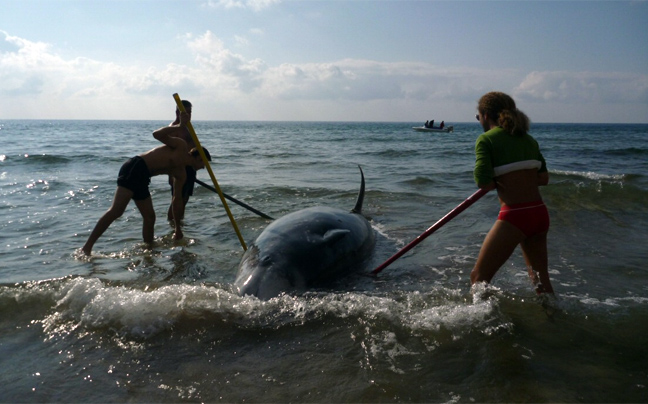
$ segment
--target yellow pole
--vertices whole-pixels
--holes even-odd
[[[247,247],[236,223],[229,208],[222,192],[218,184],[214,174],[198,139],[191,122],[187,122],[186,126],[196,146],[214,185],[226,211],[232,225],[244,250],[247,250]],[[176,92],[173,96],[177,104],[178,109],[182,112],[186,112],[184,107],[178,94]]]

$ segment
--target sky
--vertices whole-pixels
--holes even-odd
[[[193,103],[193,120],[322,121],[441,122],[473,122],[479,96],[494,90],[509,93],[533,122],[596,123],[648,123],[648,1],[555,1],[307,0],[0,0],[0,119],[102,119],[173,120],[175,107],[174,92]]]

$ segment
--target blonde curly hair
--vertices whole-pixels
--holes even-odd
[[[478,110],[481,115],[486,114],[492,119],[496,120],[497,124],[510,133],[514,135],[521,136],[529,132],[530,121],[527,115],[518,109],[512,97],[502,92],[489,92],[481,97],[478,103]]]

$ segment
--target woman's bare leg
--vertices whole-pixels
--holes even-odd
[[[521,246],[528,270],[530,278],[536,287],[537,294],[544,293],[554,293],[550,280],[548,272],[547,232],[526,238],[521,242]]]
[[[490,282],[501,266],[509,259],[516,247],[525,237],[522,231],[510,223],[501,220],[497,220],[489,232],[484,241],[474,268],[471,273],[471,285],[480,282]]]

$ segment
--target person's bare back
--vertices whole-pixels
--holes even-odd
[[[185,166],[192,166],[192,158],[189,147],[185,140],[178,136],[184,129],[184,120],[180,126],[171,126],[158,129],[152,134],[155,138],[164,144],[140,155],[144,160],[149,170],[151,176],[166,174],[174,178],[183,182],[186,178]],[[186,118],[187,114],[182,113],[183,118]]]
[[[541,195],[538,187],[542,185],[546,185],[548,181],[548,176],[547,172],[539,174],[537,169],[527,169],[514,171],[501,175],[495,179],[497,192],[501,202],[507,205],[511,205],[541,200]]]
[[[188,147],[183,140],[176,138],[178,141],[172,142],[178,144],[175,148],[165,145],[150,150],[140,155],[144,160],[152,177],[163,174],[167,174],[176,177],[179,172],[185,173],[185,166],[191,165],[191,160]]]

